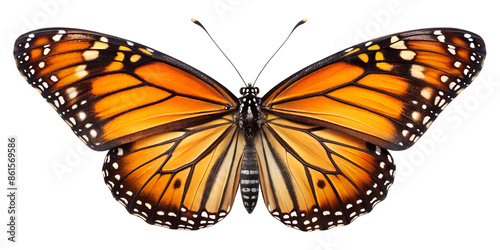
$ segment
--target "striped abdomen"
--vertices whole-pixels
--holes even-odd
[[[244,205],[249,214],[252,212],[257,202],[259,190],[259,175],[257,154],[253,142],[248,143],[248,141],[244,148],[243,157],[241,165],[240,184],[240,188],[243,200]]]

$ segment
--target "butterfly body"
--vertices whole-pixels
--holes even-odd
[[[252,212],[256,204],[260,188],[267,209],[273,217],[290,227],[304,231],[323,230],[350,223],[361,215],[368,213],[385,197],[394,180],[395,164],[388,150],[404,150],[417,142],[438,115],[480,72],[486,53],[484,41],[472,32],[450,28],[430,28],[397,33],[368,41],[339,52],[308,66],[282,81],[261,98],[257,87],[249,84],[240,90],[241,97],[237,98],[222,85],[207,75],[176,59],[135,42],[104,34],[78,29],[52,28],[33,31],[20,36],[15,43],[14,54],[18,69],[32,87],[36,88],[84,143],[95,150],[108,150],[102,170],[103,177],[114,198],[133,214],[149,223],[173,229],[195,230],[213,225],[223,219],[230,212],[239,186],[246,210]]]
[[[255,207],[258,199],[259,187],[259,171],[258,158],[254,143],[255,137],[260,129],[261,121],[261,98],[257,96],[259,92],[259,89],[248,84],[248,86],[241,88],[240,92],[243,96],[239,98],[239,102],[238,125],[245,139],[245,145],[242,158],[240,180],[240,189],[244,205],[247,211],[251,213]]]

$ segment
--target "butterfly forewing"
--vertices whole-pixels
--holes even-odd
[[[322,230],[341,225],[346,225],[359,216],[371,211],[373,206],[385,198],[389,187],[392,183],[395,166],[389,153],[384,149],[344,133],[322,127],[303,124],[280,118],[269,114],[266,122],[257,138],[256,147],[260,159],[261,169],[260,173],[262,190],[265,202],[270,213],[276,218],[288,226],[305,231],[316,230]]]
[[[385,148],[392,149],[405,149],[414,144],[428,128],[437,116],[449,103],[459,93],[476,77],[480,70],[486,54],[484,42],[478,35],[467,31],[445,28],[417,30],[394,34],[363,43],[328,57],[296,73],[278,85],[263,97],[263,110],[280,116],[312,124],[320,125],[350,134]]]
[[[37,30],[21,36],[16,42],[14,54],[19,71],[35,89],[39,91],[74,131],[76,135],[90,147],[99,150],[104,150],[156,134],[160,131],[173,130],[212,120],[235,111],[238,102],[236,98],[221,85],[203,73],[173,58],[140,44],[119,38],[90,31],[58,28]]]

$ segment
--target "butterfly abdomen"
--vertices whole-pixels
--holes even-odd
[[[254,208],[257,202],[259,189],[259,180],[258,161],[255,146],[252,141],[251,143],[247,142],[244,149],[243,157],[241,165],[240,182],[240,186],[243,202],[246,209],[251,214]]]

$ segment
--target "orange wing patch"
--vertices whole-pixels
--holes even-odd
[[[297,100],[285,103],[273,105],[272,109],[265,109],[270,112],[278,114],[280,116],[298,120],[304,122],[321,125],[329,125],[333,124],[337,126],[337,129],[344,129],[348,131],[361,131],[369,134],[374,135],[387,141],[395,140],[397,135],[397,129],[389,118],[383,116],[378,113],[367,110],[356,106],[352,102],[348,103],[325,96],[317,96],[309,98]],[[377,100],[369,100],[368,103],[384,100],[381,98]],[[379,102],[380,105],[387,105],[387,103]],[[307,117],[307,119],[301,119],[301,117]],[[357,100],[358,102],[363,100]]]
[[[215,103],[227,104],[228,97],[222,95],[215,89],[212,86],[208,85],[200,79],[180,69],[161,62],[153,62],[137,68],[133,71],[145,81],[159,86],[163,87],[170,92],[190,96],[194,96],[202,99],[206,98]]]
[[[354,80],[364,72],[362,68],[341,62],[327,66],[309,74],[306,77],[302,78],[290,85],[284,84],[281,89],[272,92],[276,94],[272,96],[273,102],[281,102],[303,96],[314,94],[331,89],[350,81]]]

